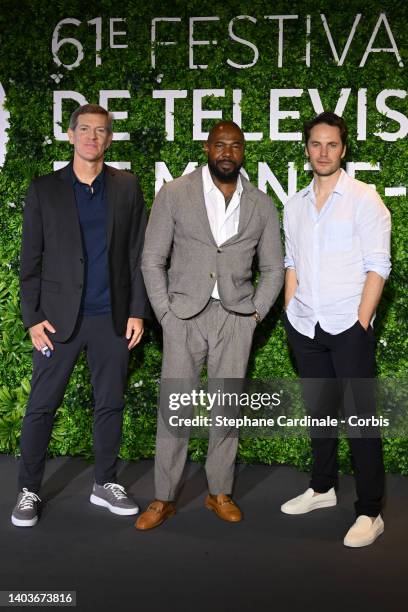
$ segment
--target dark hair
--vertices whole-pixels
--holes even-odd
[[[104,115],[107,119],[107,129],[109,133],[112,133],[112,125],[113,119],[112,114],[105,109],[101,106],[96,104],[86,104],[79,107],[72,113],[69,123],[69,128],[74,131],[77,126],[79,116],[83,114],[97,114]]]
[[[348,131],[347,126],[343,118],[340,117],[333,112],[325,111],[312,119],[304,123],[304,129],[305,145],[307,145],[310,135],[312,128],[319,124],[323,123],[334,127],[338,127],[340,132],[340,136],[342,141],[343,146],[345,146],[347,142]]]

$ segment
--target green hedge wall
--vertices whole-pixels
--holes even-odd
[[[51,171],[53,160],[69,160],[70,146],[53,138],[53,91],[61,89],[79,91],[91,102],[98,102],[100,89],[129,89],[131,99],[111,102],[110,110],[128,110],[128,120],[115,123],[115,129],[130,132],[130,141],[112,143],[108,160],[131,160],[132,170],[139,175],[149,208],[154,198],[154,161],[165,161],[173,176],[179,175],[189,161],[204,162],[202,143],[192,141],[192,89],[225,88],[226,96],[204,100],[207,109],[222,109],[224,118],[232,118],[232,89],[241,89],[244,131],[263,131],[263,141],[248,142],[245,167],[252,181],[257,182],[258,161],[266,162],[285,187],[288,161],[294,161],[298,170],[298,189],[311,179],[303,170],[304,158],[302,142],[269,140],[269,89],[285,88],[318,89],[326,109],[334,110],[342,86],[352,89],[344,114],[350,128],[349,160],[381,162],[381,172],[360,172],[358,178],[375,184],[382,197],[386,186],[405,185],[408,165],[406,137],[389,143],[372,134],[378,131],[396,132],[398,124],[375,109],[376,94],[385,89],[405,90],[406,84],[408,5],[387,0],[339,3],[333,0],[310,0],[272,3],[262,0],[227,2],[166,0],[149,2],[104,0],[83,2],[72,0],[49,2],[3,0],[0,18],[0,79],[7,97],[6,106],[10,114],[6,163],[0,170],[1,273],[0,300],[2,326],[0,398],[0,452],[17,454],[20,426],[29,389],[32,347],[20,321],[18,287],[19,252],[24,195],[31,178]],[[393,269],[376,321],[378,377],[401,379],[407,371],[407,317],[406,288],[408,265],[405,247],[408,230],[406,197],[384,197],[393,219],[392,257]],[[161,352],[160,330],[153,325],[146,332],[143,344],[132,353],[121,458],[153,457],[157,384],[160,374]],[[49,451],[55,455],[91,455],[92,394],[85,359],[79,360],[57,417]],[[254,378],[290,378],[296,376],[280,320],[281,299],[257,331],[248,375]],[[253,439],[240,441],[239,459],[246,462],[289,463],[305,470],[310,466],[310,451],[307,439]],[[55,65],[51,51],[51,38],[57,22],[68,17],[80,19],[81,26],[64,26],[59,37],[73,36],[83,44],[84,60],[71,71]],[[381,12],[385,13],[404,65],[399,67],[395,53],[370,53],[364,67],[358,67]],[[166,141],[163,100],[152,99],[152,89],[187,89],[188,98],[176,101],[174,142]],[[188,66],[188,17],[216,15],[220,20],[197,25],[197,39],[218,40],[218,45],[195,47],[196,63],[209,64],[207,69],[190,70]],[[405,438],[384,440],[386,470],[408,474],[408,442]],[[240,70],[227,65],[226,58],[245,65],[255,57],[251,49],[228,38],[228,22],[237,15],[251,15],[257,21],[241,20],[234,25],[236,34],[259,47],[259,60],[254,67]],[[152,17],[181,17],[181,23],[160,25],[161,40],[177,40],[177,45],[157,47],[157,66],[152,69],[150,34]],[[308,95],[283,101],[281,107],[300,111],[300,120],[283,121],[282,131],[300,131],[302,120],[315,115]],[[336,66],[320,14],[325,14],[339,55],[346,44],[356,14],[362,14],[343,66]],[[357,89],[367,88],[367,140],[357,140],[356,119]],[[283,67],[278,67],[278,22],[263,18],[268,15],[298,14],[298,19],[284,22]],[[109,17],[126,17],[126,24],[118,23],[114,29],[127,31],[126,38],[115,38],[116,44],[127,43],[127,48],[109,49]],[[102,16],[102,65],[95,67],[95,27],[85,22]],[[201,460],[205,457],[205,440],[192,440],[190,446],[192,459]],[[389,48],[392,43],[382,22],[373,47]],[[343,471],[351,470],[348,446],[343,440],[340,447],[340,464]],[[64,63],[72,62],[77,52],[69,43],[58,54]],[[392,98],[389,105],[407,116],[407,98]],[[68,116],[75,106],[74,102],[65,104],[62,125],[66,129]],[[311,66],[305,66],[306,40],[310,40]],[[311,15],[311,35],[306,39],[306,16]],[[282,211],[281,201],[271,192],[278,209]]]

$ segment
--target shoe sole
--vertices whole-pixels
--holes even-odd
[[[90,497],[90,502],[95,505],[106,508],[112,513],[119,515],[125,516],[136,515],[139,511],[138,505],[133,508],[119,508],[110,504],[108,501],[98,497],[93,494]]]
[[[305,514],[315,510],[324,508],[333,507],[337,505],[337,500],[335,501],[324,501],[314,502],[312,506],[306,509],[298,509],[300,510],[292,509],[284,509],[284,506],[281,506],[281,511],[286,514],[291,515],[296,515]]]
[[[11,517],[11,521],[14,526],[21,527],[31,527],[37,524],[38,520],[38,516],[36,516],[32,519],[19,519],[15,517],[12,515]]]
[[[363,547],[373,544],[378,537],[384,532],[384,527],[383,527],[378,530],[377,530],[375,534],[369,538],[365,540],[361,540],[360,542],[356,543],[351,542],[347,542],[346,537],[343,542],[346,547],[356,548]]]

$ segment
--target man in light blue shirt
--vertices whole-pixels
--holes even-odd
[[[314,385],[303,381],[304,398],[313,417],[337,416],[339,380],[352,379],[351,388],[355,413],[365,417],[374,415],[375,404],[372,386],[366,382],[375,375],[373,319],[385,282],[390,272],[390,214],[373,188],[348,176],[340,166],[346,152],[347,127],[343,119],[331,112],[324,112],[305,124],[305,149],[313,170],[314,177],[310,185],[291,198],[285,206],[284,222],[286,250],[285,309],[285,325],[289,341],[302,379],[318,379]],[[357,519],[343,540],[346,546],[357,547],[371,544],[385,528],[380,514],[384,487],[384,471],[380,436],[372,430],[367,436],[350,438],[358,499],[356,506]],[[305,493],[283,504],[282,511],[288,514],[300,514],[336,504],[337,466],[337,429],[329,428],[325,431],[312,430],[313,467],[310,487]]]

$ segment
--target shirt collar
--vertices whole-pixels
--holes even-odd
[[[203,184],[204,194],[208,194],[214,189],[220,191],[213,181],[208,165],[208,164],[203,166],[202,172]],[[243,189],[240,173],[237,178],[236,189],[236,193],[240,199]]]
[[[103,165],[101,172],[98,174],[92,183],[91,187],[93,187],[94,191],[94,192],[98,192],[102,186],[104,182],[105,176],[105,165]],[[70,168],[71,172],[71,177],[73,184],[74,185],[78,184],[79,185],[85,185],[85,184],[81,182],[75,174],[74,170],[73,169],[73,165],[72,163]]]
[[[340,167],[340,175],[336,184],[332,192],[341,195],[343,195],[346,189],[347,183],[350,179],[344,169]],[[314,194],[314,187],[315,179],[313,179],[308,186],[304,189],[303,198],[307,195]]]

